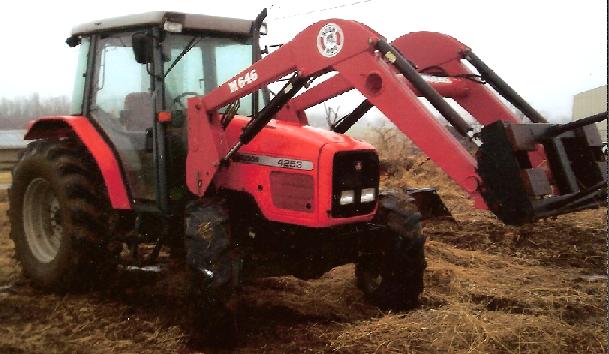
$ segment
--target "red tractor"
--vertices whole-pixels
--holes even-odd
[[[506,223],[517,225],[551,216],[603,205],[606,199],[606,160],[597,131],[592,123],[606,118],[606,113],[564,125],[550,124],[466,46],[448,35],[428,32],[409,33],[391,42],[359,22],[333,19],[315,23],[262,59],[259,42],[265,11],[253,21],[169,12],[155,12],[94,22],[75,27],[66,44],[80,47],[71,115],[39,118],[30,123],[25,138],[32,141],[14,169],[10,198],[11,234],[22,269],[36,286],[63,291],[115,270],[118,265],[143,265],[155,263],[164,246],[184,258],[192,276],[193,299],[203,328],[227,335],[234,327],[234,296],[244,278],[290,274],[303,278],[317,277],[335,266],[354,262],[356,282],[367,298],[383,309],[406,309],[415,305],[423,289],[425,236],[420,233],[420,214],[409,195],[379,190],[379,159],[373,146],[343,134],[371,108],[375,106],[469,194],[478,208],[488,209]],[[355,88],[367,99],[326,131],[309,126],[304,110]],[[473,157],[418,98],[425,97],[462,136],[478,144]],[[478,133],[444,98],[452,98],[482,125]],[[496,95],[516,106],[531,122],[522,122]],[[266,85],[283,80],[284,87],[272,96]],[[326,80],[309,87],[315,78]]]

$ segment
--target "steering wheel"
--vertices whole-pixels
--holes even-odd
[[[188,91],[180,94],[174,98],[171,105],[169,110],[172,111],[174,107],[179,105],[180,106],[182,110],[186,110],[186,106],[181,102],[181,99],[187,96],[196,96],[201,94],[197,92]]]

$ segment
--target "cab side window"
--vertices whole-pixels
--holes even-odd
[[[98,110],[128,131],[143,130],[151,126],[151,118],[153,114],[153,108],[150,90],[150,76],[147,72],[145,66],[137,63],[134,59],[134,55],[131,45],[131,33],[127,33],[104,38],[99,41],[97,57],[99,61],[94,88],[93,103],[93,111]]]

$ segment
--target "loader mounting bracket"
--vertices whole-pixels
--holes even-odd
[[[607,158],[602,152],[602,141],[594,125],[570,124],[561,125],[542,123],[511,123],[499,121],[483,127],[481,134],[482,145],[477,154],[478,172],[483,182],[482,195],[490,209],[506,224],[519,225],[541,218],[606,205]],[[545,151],[548,166],[535,166],[530,158],[531,153],[540,150]]]

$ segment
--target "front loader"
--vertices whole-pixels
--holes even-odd
[[[242,282],[253,277],[291,274],[305,279],[317,277],[335,266],[354,262],[357,284],[367,298],[383,309],[401,310],[415,306],[423,289],[425,235],[421,235],[416,200],[407,193],[379,190],[379,158],[373,146],[344,134],[374,105],[473,198],[476,208],[488,209],[506,224],[520,225],[550,216],[606,205],[606,156],[602,153],[599,135],[591,123],[605,119],[607,113],[564,125],[550,124],[465,45],[446,35],[428,32],[411,33],[390,42],[369,28],[351,20],[329,19],[312,25],[262,59],[259,43],[265,11],[253,21],[169,12],[154,12],[77,25],[67,43],[80,49],[71,116],[41,117],[30,124],[25,138],[32,140],[13,172],[10,200],[11,235],[24,271],[36,286],[57,290],[70,289],[122,268],[136,268],[161,262],[167,250],[175,259],[185,259],[192,281],[192,302],[196,305],[199,324],[215,339],[225,338],[235,330],[235,298]],[[327,130],[309,127],[305,110],[355,88],[366,100]],[[420,101],[424,97],[460,134],[476,143],[478,151],[472,156]],[[444,98],[452,98],[483,126],[478,133]],[[524,123],[499,99],[499,94],[531,120]],[[282,80],[285,85],[272,96],[266,85]],[[324,80],[311,87],[316,78]]]

